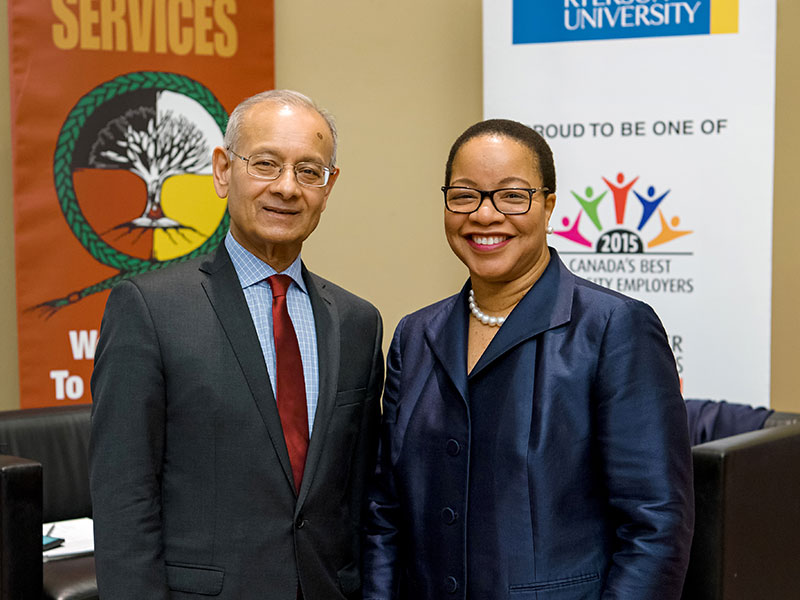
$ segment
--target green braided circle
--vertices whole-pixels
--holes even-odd
[[[171,73],[142,71],[119,76],[95,88],[80,99],[67,117],[59,134],[54,156],[54,172],[55,188],[61,209],[72,231],[79,241],[95,259],[122,272],[124,277],[140,273],[205,254],[216,248],[227,232],[229,216],[226,212],[218,227],[202,245],[185,255],[165,261],[148,260],[130,256],[118,251],[102,240],[89,224],[80,209],[74,189],[71,166],[74,149],[81,129],[90,115],[100,106],[115,96],[141,89],[162,89],[182,94],[195,100],[208,111],[224,133],[228,116],[224,108],[208,89],[198,82],[182,75]]]

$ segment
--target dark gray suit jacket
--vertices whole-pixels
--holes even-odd
[[[103,600],[184,599],[213,596],[222,599],[295,599],[298,579],[306,600],[360,598],[359,526],[366,468],[373,459],[383,375],[381,318],[377,310],[367,302],[303,269],[316,321],[320,375],[319,400],[301,489],[296,493],[277,408],[254,326],[231,259],[222,244],[214,255],[127,280],[111,291],[103,319],[92,381],[94,403],[90,459],[98,585]]]

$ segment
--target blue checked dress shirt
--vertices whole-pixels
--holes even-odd
[[[273,268],[252,254],[239,244],[229,232],[226,237],[225,244],[241,284],[257,333],[274,395],[275,395],[276,366],[272,319],[272,290],[266,278],[277,273]],[[317,404],[319,388],[318,352],[314,317],[310,299],[301,272],[301,260],[299,256],[283,273],[291,277],[293,281],[287,292],[287,305],[289,314],[297,336],[303,367],[310,436]]]

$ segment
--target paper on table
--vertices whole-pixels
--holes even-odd
[[[43,534],[61,538],[65,540],[63,545],[43,552],[43,561],[92,554],[94,549],[93,530],[93,522],[91,518],[79,518],[75,519],[43,524]]]

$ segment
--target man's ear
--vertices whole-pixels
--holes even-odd
[[[232,167],[232,162],[226,149],[222,147],[216,147],[213,152],[212,157],[212,169],[215,191],[220,198],[226,198],[228,194],[228,190]]]

